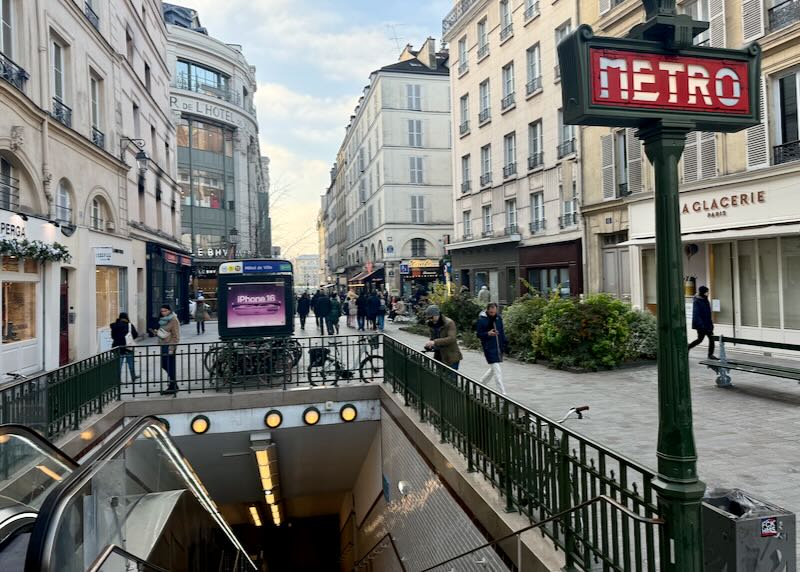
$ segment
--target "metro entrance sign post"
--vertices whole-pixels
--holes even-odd
[[[665,521],[660,540],[660,569],[671,572],[702,572],[701,500],[705,489],[697,474],[689,377],[682,272],[678,165],[689,131],[735,132],[760,123],[760,48],[754,43],[741,50],[692,46],[693,38],[710,25],[676,13],[675,0],[643,0],[646,14],[645,22],[634,27],[626,38],[594,37],[591,27],[583,25],[557,46],[562,79],[563,114],[564,124],[635,127],[655,171],[655,202],[657,279],[659,425],[657,450],[658,466],[656,486],[660,516]]]

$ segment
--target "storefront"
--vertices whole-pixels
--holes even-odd
[[[367,269],[359,273],[348,281],[348,288],[357,291],[362,288],[368,292],[374,290],[383,290],[385,286],[385,270],[383,267],[373,268],[370,262]]]
[[[475,295],[482,286],[486,285],[490,291],[490,299],[501,304],[511,304],[518,296],[519,241],[510,239],[501,243],[492,238],[493,242],[476,245],[480,240],[447,245],[448,250],[452,257],[453,276],[456,288],[466,288]]]
[[[683,275],[685,285],[687,328],[691,327],[692,295],[701,284],[709,287],[716,333],[745,338],[800,344],[800,203],[797,199],[797,190],[800,186],[800,168],[774,169],[758,178],[750,174],[729,177],[712,187],[689,189],[681,193],[681,221],[684,250]],[[650,199],[631,204],[631,238],[628,242],[631,252],[632,303],[656,311],[656,272],[653,203]]]
[[[577,296],[583,292],[583,277],[582,248],[581,239],[566,242],[545,244],[538,246],[523,247],[519,249],[519,256],[521,275],[535,290],[543,293],[557,291],[562,295],[569,296]],[[520,284],[520,293],[525,293],[525,286]]]
[[[438,282],[444,283],[443,263],[439,260],[433,259],[411,259],[400,263],[399,268],[401,280],[401,297],[407,297],[411,296],[420,288],[428,292],[432,291],[434,284]]]
[[[189,319],[189,291],[191,279],[191,258],[185,253],[181,254],[167,249],[157,243],[147,243],[147,311],[148,329],[157,327],[160,305],[169,304],[182,323],[187,323]]]

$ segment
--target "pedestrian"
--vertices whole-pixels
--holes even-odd
[[[140,336],[135,327],[130,321],[128,314],[122,311],[115,322],[110,325],[112,341],[112,348],[120,348],[120,373],[127,362],[131,380],[135,382],[141,378],[136,375],[135,367],[133,343]]]
[[[195,307],[194,316],[197,326],[197,334],[200,335],[201,331],[205,334],[205,321],[209,318],[208,305],[204,301],[204,297],[201,295],[197,297]]]
[[[377,330],[383,332],[385,325],[385,319],[387,311],[387,307],[386,296],[382,293],[379,297],[379,305],[378,310],[376,316],[376,324]]]
[[[453,320],[442,315],[437,305],[431,304],[425,309],[424,314],[427,323],[430,329],[430,340],[425,345],[425,350],[434,350],[434,359],[441,362],[455,370],[459,370],[459,364],[463,357],[457,342],[457,330],[455,322]]]
[[[367,315],[367,298],[366,294],[362,290],[359,294],[356,300],[357,315],[357,319],[358,331],[365,331],[365,322]]]
[[[503,354],[506,350],[507,345],[502,318],[498,313],[498,305],[490,302],[480,314],[477,324],[477,336],[481,341],[485,358],[490,367],[480,380],[482,384],[487,385],[490,379],[494,377],[495,382],[502,394],[507,395],[503,382],[502,370],[500,365],[503,359]]]
[[[303,292],[298,301],[297,306],[297,310],[300,320],[301,330],[304,330],[307,317],[309,313],[311,305],[311,301],[308,295],[308,292]]]
[[[172,311],[169,305],[165,304],[160,307],[159,330],[150,329],[150,333],[158,337],[158,343],[160,347],[161,359],[161,369],[166,372],[169,382],[167,389],[163,390],[161,394],[174,394],[179,390],[176,381],[176,357],[175,359],[176,346],[180,341],[180,325],[176,315]]]
[[[375,330],[377,317],[380,307],[380,300],[377,291],[372,291],[369,296],[367,302],[366,317],[369,330],[370,329]]]
[[[339,334],[339,321],[342,312],[341,305],[338,295],[334,292],[330,296],[330,310],[328,314],[327,321],[328,334],[330,335]]]
[[[703,285],[698,288],[698,294],[693,298],[692,328],[697,331],[697,339],[688,345],[688,350],[691,350],[702,342],[705,336],[708,338],[708,359],[716,360],[718,359],[714,354],[715,344],[713,338],[713,332],[714,328],[712,318],[711,306],[708,297],[709,289]]]
[[[481,287],[477,297],[479,305],[485,307],[489,304],[491,295],[486,285],[481,286]]]
[[[350,314],[350,302],[349,298],[345,298],[342,303],[342,312],[346,318],[346,324],[348,327],[352,327],[352,322]]]
[[[326,324],[328,320],[331,311],[332,299],[322,293],[320,295],[317,299],[315,312],[315,316],[319,324],[320,319],[322,323],[321,331],[323,336],[325,335]]]

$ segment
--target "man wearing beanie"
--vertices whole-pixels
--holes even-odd
[[[431,304],[425,310],[424,315],[431,332],[430,341],[425,344],[425,350],[434,350],[434,358],[439,361],[452,368],[457,370],[463,357],[458,346],[456,325],[453,320],[442,315],[437,305]]]

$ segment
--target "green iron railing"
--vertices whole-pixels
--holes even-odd
[[[656,521],[659,517],[652,471],[497,393],[390,337],[384,337],[385,382],[391,384],[393,392],[401,393],[406,404],[418,410],[422,421],[430,422],[437,428],[442,442],[451,444],[465,456],[469,471],[481,472],[505,497],[507,511],[525,514],[533,522],[549,519],[574,507],[581,507],[563,519],[539,527],[564,553],[568,568],[587,570],[600,566],[603,570],[626,571],[658,571],[659,536]],[[609,497],[629,512],[610,510],[608,504],[586,503],[599,496]]]
[[[28,426],[51,439],[71,430],[79,430],[81,422],[101,410],[104,405],[120,397],[119,357],[116,350],[111,350],[39,375],[14,382],[0,388],[0,424],[16,423]]]

